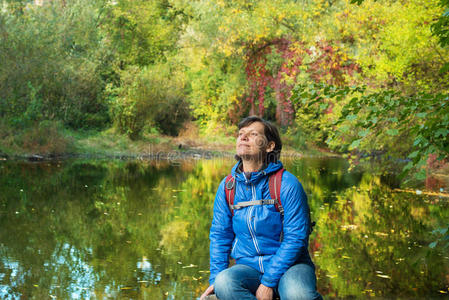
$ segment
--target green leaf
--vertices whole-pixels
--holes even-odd
[[[410,158],[414,158],[418,156],[420,152],[418,149],[417,151],[415,151],[409,154],[408,157]]]
[[[426,173],[426,171],[424,170],[420,170],[419,172],[415,174],[415,178],[418,180],[425,180],[427,176]]]
[[[364,0],[351,0],[350,2],[351,4],[355,4],[360,5],[362,3],[363,3]]]
[[[431,248],[435,248],[438,242],[436,241],[435,241],[429,244],[430,249]]]
[[[397,123],[398,121],[399,120],[395,117],[391,117],[393,118],[389,118],[389,122],[390,121],[394,123]]]
[[[406,163],[408,164],[403,167],[403,172],[407,171],[413,168],[414,164],[411,160],[410,162]]]
[[[439,73],[442,74],[449,72],[449,62],[446,63],[440,68]]]
[[[439,228],[434,230],[433,229],[432,234],[439,234],[444,235],[448,230],[448,228]]]
[[[421,156],[420,160],[416,163],[416,167],[419,168],[420,168],[427,164],[427,156]],[[425,169],[420,172],[424,172],[425,175]]]
[[[356,148],[360,145],[361,139],[356,139],[358,140],[354,140],[351,144],[350,143],[349,150],[352,150]]]
[[[370,130],[368,129],[364,129],[366,130],[362,130],[358,132],[358,134],[360,137],[364,137],[369,134]]]
[[[447,134],[448,136],[449,130],[444,128],[441,128],[437,130],[434,135],[436,137],[443,136],[444,138]]]
[[[388,135],[395,136],[399,134],[399,131],[396,129],[388,129],[386,132]]]
[[[340,127],[339,130],[343,133],[347,133],[349,131],[350,127],[349,125],[344,125]]]
[[[346,120],[351,121],[355,120],[356,118],[357,120],[357,115],[351,114],[352,115],[348,115],[346,118]]]
[[[413,143],[413,146],[416,146],[422,142],[423,138],[420,134],[419,136],[416,137]]]
[[[328,105],[328,103],[323,103],[321,104],[320,105],[320,110],[324,110],[327,109]]]
[[[416,116],[420,118],[422,118],[426,117],[427,113],[425,112],[420,112],[422,113],[417,113]]]

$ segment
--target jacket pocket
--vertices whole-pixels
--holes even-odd
[[[257,208],[253,223],[255,233],[259,237],[263,237],[269,239],[276,240],[278,241],[283,228],[283,218],[279,212],[274,209],[274,206],[271,208],[265,205]]]

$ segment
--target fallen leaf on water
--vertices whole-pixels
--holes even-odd
[[[122,287],[121,290],[128,290],[132,289],[132,287]]]
[[[344,259],[350,259],[351,257],[344,255],[341,257]]]
[[[388,236],[388,234],[387,233],[379,232],[377,232],[373,233],[377,236]]]
[[[382,278],[391,279],[391,277],[387,275],[377,274],[375,275]]]
[[[35,287],[40,287],[36,284],[32,285]]]
[[[197,265],[189,264],[191,265],[181,267],[184,269],[185,268],[190,268],[197,267]]]
[[[326,276],[330,278],[334,278],[338,277],[338,275],[334,275],[326,274]]]
[[[384,273],[381,271],[375,271],[376,273],[380,274]]]
[[[449,293],[443,290],[439,290],[439,292],[443,294],[446,294]]]
[[[342,225],[340,226],[342,230],[353,230],[357,229],[357,225],[351,224],[347,225]]]
[[[138,283],[146,283],[150,281],[144,280],[139,280]]]

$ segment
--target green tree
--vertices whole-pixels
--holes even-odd
[[[126,0],[120,0],[109,4],[102,28],[107,34],[111,48],[117,52],[118,66],[121,69],[125,69],[129,65],[146,66],[166,61],[167,57],[177,49],[177,42],[182,31],[182,25],[190,18],[182,10],[175,7],[168,0],[146,1],[140,0],[136,1]]]
[[[53,1],[43,6],[28,5],[21,15],[14,15],[2,10],[0,14],[0,82],[0,115],[7,118],[13,125],[28,126],[27,121],[62,120],[64,124],[75,128],[86,127],[100,127],[105,125],[109,120],[107,105],[103,96],[105,81],[102,75],[108,70],[107,62],[110,56],[102,43],[102,37],[98,30],[103,5],[102,1],[92,1],[78,0],[66,4],[62,1]]]
[[[122,133],[126,133],[132,139],[137,139],[140,135],[145,126],[149,126],[158,127],[164,134],[176,135],[183,124],[189,117],[188,105],[186,99],[185,83],[182,74],[173,69],[167,64],[164,65],[160,64],[154,66],[141,68],[135,67],[131,67],[121,73],[121,85],[118,89],[118,95],[112,107],[113,111],[113,116],[117,127]]]

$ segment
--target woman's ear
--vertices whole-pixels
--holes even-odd
[[[266,152],[268,153],[273,151],[275,147],[275,143],[274,141],[270,141],[267,146]]]

